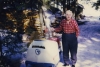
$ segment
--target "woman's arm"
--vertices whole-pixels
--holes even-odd
[[[55,33],[56,32],[58,32],[62,31],[63,21],[62,21],[59,26],[60,27],[54,28]]]
[[[78,38],[79,34],[79,27],[76,21],[74,19],[74,23],[76,35]]]

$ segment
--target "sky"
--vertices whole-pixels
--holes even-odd
[[[89,5],[84,5],[85,9],[84,8],[83,14],[87,16],[100,16],[100,10],[95,10],[95,8],[93,8]]]
[[[93,8],[91,4],[92,3],[97,1],[95,0],[88,1],[88,5],[86,1],[83,1],[79,0],[78,2],[84,6],[84,8],[83,15],[88,16],[100,16],[100,10],[95,10],[94,6]]]

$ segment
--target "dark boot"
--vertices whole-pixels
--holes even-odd
[[[73,67],[75,67],[75,65],[70,66]]]
[[[62,66],[69,66],[69,64],[65,64]]]

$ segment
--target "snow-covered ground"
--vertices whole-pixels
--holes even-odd
[[[82,25],[79,25],[80,30],[80,34],[78,38],[79,45],[78,43],[79,47],[78,48],[78,56],[77,54],[78,58],[77,63],[76,62],[76,67],[100,67],[100,22],[99,18],[100,14],[99,16],[100,13],[96,15],[95,13],[95,17],[93,14],[94,12],[97,13],[95,11],[92,13],[93,12],[88,9],[84,14],[88,16],[84,19],[89,21]],[[25,62],[26,55],[27,51],[26,50],[23,54],[23,55],[20,60],[21,65],[19,66],[22,67],[26,67]],[[63,63],[62,55],[60,56],[61,60],[61,63],[60,61],[57,67],[64,67],[61,65],[63,65],[62,61]],[[24,44],[26,43],[21,43]]]
[[[84,9],[83,14],[87,16],[100,16],[100,10],[95,10],[95,8],[91,6],[87,5],[84,5]]]
[[[77,67],[99,67],[100,65],[100,50],[99,52],[100,46],[100,21],[98,22],[88,22],[84,25],[83,25],[78,26],[80,27],[80,36],[78,37],[79,45],[78,54],[78,58]]]
[[[79,46],[78,51],[78,56],[77,54],[78,58],[77,63],[76,62],[76,67],[100,67],[100,20],[96,21],[98,20],[94,21],[96,20],[92,21],[89,21],[82,25],[79,25],[80,30],[80,34],[78,38],[79,45],[78,43]],[[21,56],[20,63],[21,63],[20,67],[26,67],[25,62],[25,60],[26,56],[25,56],[27,52],[28,51],[24,52],[22,58]],[[56,66],[59,67],[63,67],[63,63],[62,62],[63,62],[62,55],[59,57],[61,58],[61,62],[59,62],[60,63]],[[26,43],[21,43],[24,44]],[[88,18],[89,20],[89,17]]]
[[[77,54],[78,58],[77,63],[76,62],[76,67],[100,67],[100,20],[96,19],[96,20],[86,22],[85,24],[79,25],[80,30],[80,34],[78,38],[78,44],[79,42],[78,46],[79,44],[78,51],[78,56]],[[57,67],[63,67],[63,58],[61,54],[60,59],[61,57],[61,62],[58,63]],[[20,67],[26,67],[24,61],[25,63],[25,59],[21,61],[23,62],[22,63]],[[89,19],[92,17],[87,17]]]
[[[96,13],[99,12],[90,7],[89,7],[85,9],[84,14],[86,16],[84,20],[87,21],[89,21],[82,25],[79,25],[80,31],[80,36],[79,34],[78,40],[79,44],[77,45],[79,45],[78,50],[78,56],[77,54],[78,58],[77,63],[76,62],[76,67],[100,67],[100,19],[99,21],[100,15],[99,16],[100,13]],[[62,53],[60,56],[61,60],[62,61],[58,63],[57,67],[63,67],[63,60]],[[22,63],[21,67],[25,67],[24,63]]]
[[[78,44],[79,42],[78,46],[79,44],[78,51],[78,56],[77,54],[78,58],[77,63],[76,62],[76,67],[100,67],[100,23],[99,19],[97,23],[97,21],[88,22],[82,25],[79,25],[80,30],[80,34],[78,38]],[[64,67],[62,66],[63,64],[63,63],[59,63],[57,67]]]
[[[97,0],[89,0],[91,1],[87,0],[89,1],[82,0],[78,0],[78,3],[83,5],[84,7],[83,14],[86,16],[100,16],[100,9],[96,10],[95,7],[92,7],[95,2],[97,2]]]

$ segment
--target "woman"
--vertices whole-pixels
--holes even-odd
[[[72,18],[72,11],[68,10],[66,12],[66,19],[63,19],[62,22],[61,22],[59,27],[54,29],[55,28],[51,29],[56,32],[58,32],[63,31],[62,36],[62,40],[63,52],[64,66],[69,66],[69,51],[71,55],[72,67],[75,67],[75,64],[77,60],[77,53],[78,43],[77,38],[79,34],[79,28],[77,22],[73,19]]]

